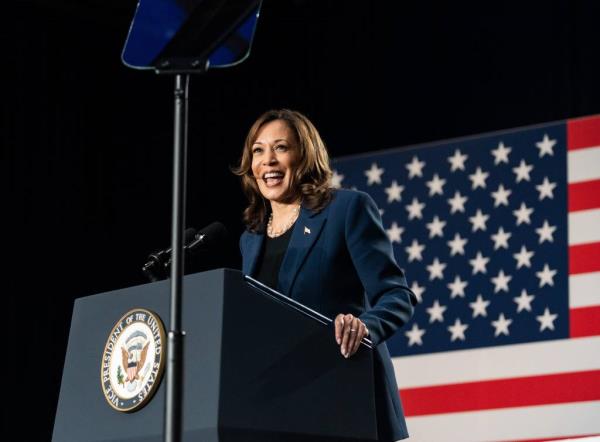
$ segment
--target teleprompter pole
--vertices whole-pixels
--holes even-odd
[[[182,236],[184,231],[185,217],[187,154],[187,132],[189,75],[176,74],[175,79],[174,102],[174,142],[173,175],[172,234],[171,246],[172,250],[171,279],[170,327],[168,335],[166,381],[165,426],[165,442],[178,442],[182,440],[183,369],[184,337],[185,333],[182,329],[182,292],[184,261]]]

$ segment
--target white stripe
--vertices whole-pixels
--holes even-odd
[[[568,218],[569,224],[568,241],[569,245],[574,245],[587,243],[600,242],[600,209],[592,209],[590,210],[579,211],[569,213]]]
[[[584,181],[593,180],[600,178],[600,146],[588,148],[568,151],[568,183],[572,183]]]
[[[586,338],[567,339],[480,349],[466,350],[400,357],[392,359],[399,389],[407,388],[519,377],[600,369],[600,335]]]
[[[573,403],[504,409],[413,417],[406,419],[411,442],[450,442],[491,441],[548,438],[554,438],[564,436],[600,434],[600,401]]]
[[[574,308],[594,306],[600,305],[600,272],[593,272],[591,273],[587,273],[575,275],[571,275],[569,278],[569,304],[570,308]]]

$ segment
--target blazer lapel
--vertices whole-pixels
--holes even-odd
[[[264,239],[264,234],[259,234],[253,233],[249,234],[247,238],[246,251],[243,261],[242,272],[246,275],[252,276],[256,269],[257,262],[260,254]]]
[[[279,288],[282,293],[288,296],[300,269],[308,254],[318,238],[325,222],[327,218],[326,213],[326,209],[317,214],[312,213],[309,209],[302,208],[300,215],[294,226],[289,244],[281,266],[278,278]]]

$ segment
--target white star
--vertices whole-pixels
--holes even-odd
[[[540,332],[546,329],[547,328],[551,330],[554,330],[554,322],[557,318],[559,314],[551,314],[548,308],[546,307],[543,315],[536,316],[536,320],[540,322]]]
[[[386,232],[391,243],[392,243],[396,242],[401,243],[401,236],[404,231],[404,227],[399,227],[396,222],[393,222],[390,228],[386,230]]]
[[[417,156],[413,156],[411,163],[405,165],[409,172],[409,174],[408,178],[411,179],[417,176],[421,178],[423,174],[422,171],[425,165],[425,161],[419,161],[418,157]]]
[[[549,225],[547,220],[544,220],[542,227],[534,229],[539,236],[539,244],[543,243],[545,241],[553,242],[553,234],[556,229],[556,226],[551,226]]]
[[[539,185],[535,186],[539,193],[539,199],[540,201],[547,197],[551,199],[553,199],[553,190],[557,185],[558,184],[549,182],[548,178],[544,176],[544,182]]]
[[[429,195],[430,197],[436,194],[442,195],[443,193],[443,187],[447,181],[444,179],[439,178],[438,174],[435,174],[431,180],[426,182],[426,184],[429,189]]]
[[[414,293],[416,297],[418,302],[421,303],[423,299],[422,296],[425,291],[425,287],[424,286],[420,286],[417,281],[413,281],[413,282],[410,288],[413,293]]]
[[[486,266],[490,259],[491,258],[484,257],[480,251],[478,251],[476,257],[473,259],[469,260],[470,265],[473,267],[472,272],[473,276],[474,275],[480,272],[484,274],[487,272]]]
[[[433,302],[435,303],[430,307],[426,309],[430,317],[429,319],[429,323],[432,323],[436,321],[443,322],[444,321],[443,314],[447,308],[448,307],[440,305],[438,300],[437,299]]]
[[[496,321],[492,321],[491,323],[495,329],[494,336],[496,337],[502,334],[509,336],[509,327],[513,321],[510,319],[505,318],[504,314],[501,313]]]
[[[521,160],[519,166],[513,168],[513,172],[515,173],[516,177],[516,182],[518,183],[523,180],[530,181],[530,176],[529,174],[533,168],[533,166],[531,165],[527,165],[524,160]]]
[[[421,219],[422,217],[422,211],[425,207],[425,203],[420,203],[417,198],[413,198],[412,203],[406,206],[406,210],[409,212],[408,219],[411,220],[415,218]]]
[[[504,291],[509,292],[509,288],[508,284],[512,278],[512,276],[504,274],[503,270],[501,269],[496,277],[492,277],[491,280],[494,285],[494,293],[498,293],[500,291]]]
[[[478,294],[477,297],[476,301],[474,302],[469,303],[469,304],[473,311],[472,316],[474,318],[480,315],[484,317],[487,317],[487,307],[489,306],[490,302],[491,301],[484,301],[481,294]]]
[[[448,160],[451,164],[451,172],[453,172],[460,169],[464,171],[465,170],[465,166],[464,164],[468,157],[469,156],[465,154],[461,154],[460,150],[457,149],[452,157],[448,157]]]
[[[422,338],[422,337],[425,333],[425,329],[420,329],[416,323],[413,323],[412,329],[403,333],[408,337],[408,345],[409,347],[415,344],[419,345],[423,345]]]
[[[409,246],[405,247],[405,249],[408,254],[408,262],[411,262],[415,260],[420,261],[422,260],[422,253],[425,248],[425,245],[421,244],[419,244],[417,240],[413,238],[412,244]]]
[[[481,168],[477,166],[476,172],[470,175],[469,174],[469,178],[472,182],[472,190],[474,190],[480,187],[485,189],[486,187],[486,179],[488,178],[489,174],[488,172],[483,172]]]
[[[491,152],[494,157],[494,164],[497,165],[502,162],[508,164],[509,160],[508,156],[512,149],[511,147],[505,147],[503,143],[504,142],[500,142],[497,149],[492,150]]]
[[[404,189],[404,186],[400,185],[397,184],[396,180],[393,180],[390,186],[386,188],[385,189],[386,194],[388,195],[387,200],[388,204],[394,201],[396,201],[400,202],[402,198],[401,199],[401,195]]]
[[[333,175],[331,179],[331,184],[333,188],[341,188],[342,186],[342,182],[344,178],[344,175],[337,172],[337,170],[333,170]]]
[[[441,221],[438,217],[437,215],[433,218],[432,222],[426,224],[426,226],[429,231],[429,237],[430,239],[436,236],[443,237],[443,228],[445,227],[446,223],[445,221]]]
[[[503,185],[504,184],[500,184],[495,192],[490,193],[494,199],[494,207],[499,207],[497,206],[503,205],[508,206],[509,204],[508,198],[512,192],[510,189],[505,189]]]
[[[536,276],[538,277],[539,281],[539,286],[540,288],[546,285],[554,286],[554,282],[553,279],[557,272],[557,270],[553,270],[549,268],[548,264],[546,262],[542,271],[536,272]]]
[[[442,263],[438,260],[437,256],[432,263],[426,267],[429,273],[429,280],[433,280],[437,278],[444,280],[443,279],[443,272],[446,266],[448,266],[444,263]]]
[[[549,139],[548,135],[544,134],[543,140],[539,142],[536,142],[536,145],[539,150],[539,156],[540,158],[547,154],[551,156],[553,156],[553,148],[557,141],[554,139]]]
[[[457,318],[452,326],[448,326],[447,328],[448,330],[451,334],[451,340],[452,342],[458,339],[464,341],[465,339],[465,333],[464,333],[468,327],[468,324],[462,324],[459,318]]]
[[[522,310],[526,310],[530,312],[531,312],[531,303],[535,297],[534,295],[529,295],[525,289],[522,289],[520,296],[516,297],[513,298],[514,302],[517,303],[517,313],[521,312]]]
[[[461,238],[459,234],[457,233],[456,233],[453,240],[447,242],[448,246],[451,248],[450,255],[453,256],[457,254],[463,255],[465,254],[464,247],[468,241],[469,240],[465,238]]]
[[[451,299],[455,298],[455,297],[459,296],[464,298],[465,294],[464,290],[465,288],[468,284],[468,282],[466,281],[461,280],[460,276],[456,274],[454,281],[451,283],[447,284],[447,286],[451,291]]]
[[[530,216],[533,212],[534,210],[533,208],[529,208],[525,205],[524,201],[518,210],[514,210],[513,213],[517,219],[516,222],[517,226],[523,223],[530,224],[531,224]]]
[[[508,240],[512,235],[513,234],[509,232],[505,232],[502,226],[500,226],[496,234],[491,235],[491,237],[494,241],[494,250],[496,250],[502,247],[508,249]]]
[[[469,217],[469,220],[472,224],[472,232],[477,232],[475,231],[480,230],[485,231],[486,229],[486,223],[489,218],[489,215],[483,214],[480,209],[477,209],[476,215]]]
[[[465,212],[465,208],[464,206],[469,197],[464,196],[461,196],[460,192],[456,191],[453,198],[451,198],[447,200],[448,202],[451,206],[451,214],[452,214],[458,211],[463,212]]]
[[[534,255],[534,251],[528,251],[524,245],[521,248],[520,252],[518,253],[513,254],[513,256],[517,261],[516,268],[518,269],[524,266],[525,266],[529,268],[531,267],[531,259]]]
[[[384,172],[384,168],[379,168],[376,163],[372,163],[371,168],[365,171],[364,172],[364,173],[367,177],[367,183],[369,186],[373,184],[381,184],[381,176]]]

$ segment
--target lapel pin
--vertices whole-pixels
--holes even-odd
[[[307,227],[305,225],[304,229],[304,233],[305,235],[309,235],[311,232],[311,230]]]

